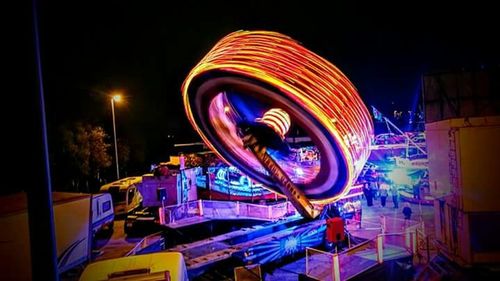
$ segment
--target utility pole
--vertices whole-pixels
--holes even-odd
[[[35,57],[36,89],[33,100],[37,102],[33,107],[33,118],[36,137],[41,143],[34,145],[36,163],[32,164],[39,168],[32,169],[35,180],[36,186],[32,186],[27,189],[28,215],[31,256],[31,275],[32,280],[59,280],[57,264],[56,245],[54,230],[54,221],[52,205],[52,192],[48,145],[47,128],[41,57],[40,50],[40,42],[38,26],[38,0],[32,0],[32,9],[33,33]]]

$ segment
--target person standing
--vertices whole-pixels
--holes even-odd
[[[413,198],[415,199],[420,200],[420,191],[421,181],[418,181],[417,183],[413,185]]]
[[[411,220],[412,210],[409,203],[407,202],[406,202],[402,212],[403,212],[404,217],[405,221],[407,221]]]
[[[370,188],[369,183],[366,181],[364,181],[363,184],[363,192],[365,197],[367,201],[367,206],[373,206],[373,202],[372,191]]]
[[[378,199],[379,195],[379,176],[374,167],[373,167],[370,169],[370,173],[369,182],[372,195],[372,196],[375,200]]]
[[[386,199],[388,195],[389,187],[389,185],[383,177],[382,180],[380,184],[380,192],[379,190],[381,205],[383,207],[387,206],[386,205]]]
[[[391,184],[390,187],[390,191],[392,198],[393,204],[395,209],[399,208],[399,191],[397,185],[393,184]]]

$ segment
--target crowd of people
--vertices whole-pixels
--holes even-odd
[[[373,201],[379,199],[382,207],[385,207],[387,203],[387,197],[391,197],[393,204],[393,208],[399,208],[399,191],[397,185],[393,184],[389,178],[385,175],[377,173],[374,168],[370,168],[366,173],[363,179],[363,192],[365,197],[367,201],[367,206],[373,206]]]
[[[399,190],[397,185],[392,182],[385,174],[378,173],[374,168],[369,168],[365,174],[362,181],[363,185],[363,191],[368,207],[374,206],[374,200],[380,200],[380,206],[384,209],[387,205],[387,198],[390,197],[392,204],[392,208],[399,209],[400,195]],[[410,204],[406,203],[405,204],[402,212],[406,220],[410,220],[412,212]]]

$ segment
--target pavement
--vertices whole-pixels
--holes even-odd
[[[94,251],[100,253],[93,256],[93,262],[108,259],[123,257],[139,243],[143,237],[135,237],[131,238],[127,237],[124,231],[124,220],[115,220],[113,230],[111,237],[97,237],[96,242],[95,250]]]
[[[385,217],[395,219],[392,221],[404,220],[404,216],[402,212],[405,201],[399,202],[399,208],[395,208],[391,200],[386,200],[388,201],[385,207],[380,206],[380,201],[374,200],[374,206],[367,206],[365,201],[362,202],[362,220],[370,222],[379,222],[381,214]],[[424,221],[425,224],[426,234],[434,234],[435,227],[434,222],[434,209],[433,205],[423,205],[413,204],[409,203],[413,213],[411,219],[417,221]]]

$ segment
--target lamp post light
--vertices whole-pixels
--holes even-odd
[[[117,180],[120,179],[119,172],[118,150],[117,143],[116,132],[115,115],[114,106],[115,102],[120,102],[121,100],[121,95],[117,94],[116,94],[112,96],[111,101],[112,114],[113,128],[114,142],[115,154],[116,168]]]

